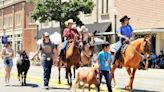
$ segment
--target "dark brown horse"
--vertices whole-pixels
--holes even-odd
[[[30,67],[30,62],[28,57],[25,51],[22,51],[18,52],[20,56],[18,60],[17,59],[17,64],[16,64],[18,72],[18,79],[20,82],[22,86],[26,86],[26,81],[27,73]],[[21,80],[20,78],[21,76]]]
[[[141,53],[143,52],[145,54],[149,54],[150,50],[150,38],[148,37],[144,37],[146,38],[140,38],[130,43],[125,52],[123,53],[121,53],[123,58],[123,62],[121,62],[117,59],[115,63],[112,68],[112,72],[113,74],[115,70],[120,64],[125,67],[127,71],[130,78],[129,84],[126,87],[125,85],[125,89],[127,89],[132,90],[133,88],[133,83],[136,71],[138,68],[139,64],[141,60]]]
[[[76,41],[75,40],[73,41],[68,44],[68,48],[66,52],[65,58],[64,59],[60,58],[57,67],[58,65],[59,75],[58,79],[60,80],[58,80],[59,84],[61,83],[60,76],[60,70],[62,69],[60,69],[63,62],[66,63],[66,74],[67,82],[70,86],[71,88],[72,84],[72,79],[71,66],[75,65],[73,66],[79,66],[80,64],[80,48],[76,45]]]

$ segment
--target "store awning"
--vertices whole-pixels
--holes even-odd
[[[54,28],[47,28],[41,29],[38,33],[38,39],[40,39],[44,33],[44,32],[48,32],[50,35],[54,33],[55,32],[61,33],[60,32],[60,28],[58,27]],[[37,35],[36,36],[37,38]]]
[[[88,29],[88,31],[93,33],[93,32],[97,31],[98,33],[103,32],[110,32],[111,30],[111,22],[105,22],[103,23],[98,23],[90,24],[86,24],[86,26]],[[49,34],[54,34],[52,33],[56,32],[60,33],[60,28],[58,27],[54,27],[56,28],[47,28],[41,29],[38,33],[38,39],[41,38],[44,32],[49,32]],[[36,36],[37,38],[37,35]]]
[[[157,33],[164,32],[164,28],[157,28],[155,29],[146,29],[136,30],[135,29],[133,33],[143,33],[144,35],[144,33],[148,34],[148,33],[152,34],[153,33]]]
[[[87,27],[89,32],[95,32],[93,31],[102,32],[110,32],[112,27],[111,26],[111,22],[106,22],[102,23],[98,23],[90,24],[86,24],[86,28]]]
[[[157,33],[164,32],[164,28],[157,28],[155,29],[148,29],[134,30],[133,33],[135,34],[139,33],[140,34],[152,34]],[[113,32],[104,32],[96,33],[96,35],[112,35],[116,34],[112,31]]]

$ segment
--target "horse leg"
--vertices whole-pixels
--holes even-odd
[[[90,92],[90,87],[91,85],[89,83],[88,87],[88,91]]]
[[[130,78],[130,90],[134,89],[133,88],[133,83],[135,75],[137,69],[135,68],[133,68],[131,77]]]
[[[113,79],[114,85],[115,87],[116,85],[116,81],[114,77],[116,77],[114,75],[114,71],[115,71],[119,64],[118,65],[117,60],[113,66],[112,65],[110,76],[111,74],[111,82]]]
[[[70,79],[69,77],[70,81],[70,89],[72,86],[72,75],[71,68],[69,68],[69,75]]]
[[[126,70],[130,78],[129,84],[125,86],[125,89],[130,89],[131,76],[131,71],[130,67],[126,67]]]
[[[74,75],[74,80],[75,78],[75,72],[76,66],[73,67]]]
[[[76,92],[77,88],[79,88],[79,84],[80,80],[79,81],[79,76],[76,76],[74,87],[74,92]]]
[[[26,79],[27,71],[25,71],[24,74],[24,86],[26,86]]]
[[[61,84],[61,79],[60,74],[61,68],[59,64],[58,69],[59,74],[58,77],[58,84]]]
[[[68,85],[69,83],[69,77],[68,79],[69,71],[67,67],[66,69],[66,73],[65,77],[67,80]]]
[[[23,76],[24,76],[22,71],[21,74],[21,84],[23,87]]]
[[[18,79],[20,83],[20,71],[18,69]]]
[[[66,70],[65,78],[68,79],[68,68],[65,68]]]
[[[84,92],[85,87],[85,83],[84,83],[82,88],[83,90],[83,92]]]

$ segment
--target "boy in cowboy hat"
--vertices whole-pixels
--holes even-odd
[[[124,41],[129,42],[130,42],[130,39],[132,35],[133,30],[131,26],[130,24],[129,26],[129,22],[130,18],[129,17],[125,15],[126,16],[123,16],[120,20],[121,24],[122,24],[120,28],[117,30],[118,34],[118,35],[120,38],[119,43],[118,41],[118,46],[116,50],[115,56],[113,60],[113,64],[114,64],[116,59],[118,59],[120,52],[120,50],[122,46]]]

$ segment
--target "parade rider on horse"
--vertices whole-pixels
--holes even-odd
[[[68,43],[73,41],[74,37],[74,35],[78,34],[77,33],[77,30],[72,27],[74,23],[73,20],[74,19],[69,19],[69,20],[65,22],[66,28],[65,28],[63,33],[64,41],[62,45],[60,56],[65,57],[65,54]]]
[[[128,42],[130,42],[130,39],[132,35],[133,30],[130,24],[129,23],[130,18],[129,17],[125,15],[126,16],[124,16],[120,19],[121,25],[121,27],[117,30],[118,34],[118,37],[120,37],[120,39],[118,43],[118,46],[116,50],[115,56],[113,60],[113,65],[115,63],[116,59],[118,59],[119,58],[120,50],[122,46],[125,41]]]

